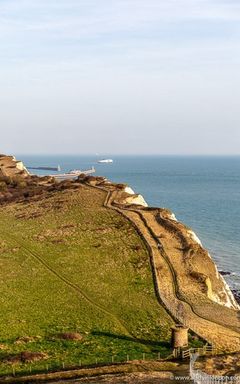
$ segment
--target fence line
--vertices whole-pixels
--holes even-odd
[[[27,375],[36,374],[48,373],[52,372],[76,370],[84,368],[95,368],[104,366],[109,365],[117,365],[130,363],[136,361],[154,361],[163,359],[162,353],[158,352],[145,352],[133,353],[129,352],[124,355],[112,355],[100,356],[97,358],[90,359],[88,358],[79,360],[78,363],[67,363],[66,361],[40,362],[35,364],[33,363],[29,365],[19,365],[15,364],[11,366],[7,366],[3,373],[0,375],[0,379],[10,375],[14,377],[19,377]],[[164,358],[171,357],[169,356],[165,356]]]
[[[203,347],[191,348],[185,349],[187,348],[175,348],[173,352],[174,357],[177,358],[181,357],[183,359],[192,358],[190,357],[194,354],[198,354],[200,356],[205,356],[209,354],[211,354],[212,355],[217,353],[217,349],[212,346],[214,345],[204,345]]]

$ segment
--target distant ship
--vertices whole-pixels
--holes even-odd
[[[102,160],[98,160],[98,163],[113,163],[113,159],[100,159]]]

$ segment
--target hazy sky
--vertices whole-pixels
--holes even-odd
[[[1,132],[0,153],[96,153],[221,154],[240,154],[240,0],[0,0],[0,128]]]

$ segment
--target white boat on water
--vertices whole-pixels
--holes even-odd
[[[100,159],[102,160],[98,160],[98,163],[113,163],[113,159]]]

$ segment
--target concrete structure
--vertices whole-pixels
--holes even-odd
[[[188,346],[188,332],[189,328],[183,325],[179,324],[178,324],[171,328],[172,330],[172,346],[174,349],[177,348],[182,348]]]

